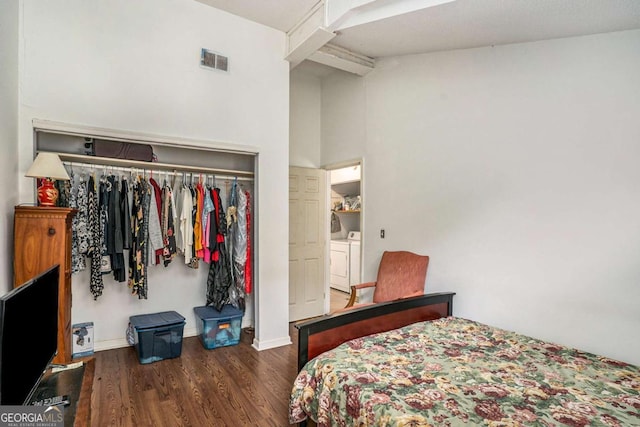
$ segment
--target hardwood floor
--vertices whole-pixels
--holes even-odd
[[[259,352],[252,348],[253,334],[243,330],[239,345],[206,350],[197,337],[184,338],[181,357],[144,365],[140,364],[134,346],[95,353],[95,373],[93,386],[91,418],[93,427],[108,426],[156,427],[193,426],[201,427],[208,426],[266,426],[281,427],[288,426],[288,399],[297,371],[297,331],[292,323],[290,330],[292,345]],[[349,298],[349,294],[331,289],[331,310],[344,307]]]
[[[350,294],[331,288],[330,289],[330,307],[331,313],[338,309],[345,307],[349,299]]]
[[[288,399],[296,373],[297,355],[297,330],[290,326],[293,345],[258,352],[250,346],[254,335],[243,330],[241,341],[238,345],[206,350],[197,337],[184,338],[181,357],[144,365],[140,364],[134,347],[103,351],[95,353],[95,372],[92,400],[92,426],[199,426],[288,426]]]

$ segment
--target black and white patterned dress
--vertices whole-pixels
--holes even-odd
[[[147,299],[148,284],[147,280],[148,248],[147,244],[149,223],[149,211],[151,199],[151,186],[141,179],[135,182],[132,192],[133,196],[131,211],[131,219],[132,241],[131,249],[129,253],[129,277],[128,284],[131,289],[132,294],[137,295],[139,299]]]
[[[87,192],[87,183],[83,176],[71,175],[71,188],[69,202],[69,206],[78,211],[72,220],[72,245],[71,250],[72,254],[71,263],[71,268],[72,274],[77,273],[86,269],[86,265],[85,256],[88,250],[90,235],[87,222],[88,207]]]
[[[90,289],[95,301],[101,295],[104,287],[101,269],[102,253],[102,240],[103,240],[101,223],[100,221],[99,198],[95,183],[93,176],[90,176],[88,183],[88,220],[89,230],[91,234],[91,244],[88,249],[88,254],[91,258],[90,281]]]

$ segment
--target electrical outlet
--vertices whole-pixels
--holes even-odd
[[[384,239],[385,237],[385,231],[386,230],[382,229],[380,231],[380,238]]]

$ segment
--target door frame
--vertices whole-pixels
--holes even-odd
[[[357,158],[328,164],[321,166],[321,168],[326,170],[327,200],[327,210],[328,214],[325,218],[326,224],[326,234],[325,257],[326,261],[325,266],[325,314],[330,312],[330,298],[331,293],[330,282],[330,254],[331,232],[330,222],[331,220],[331,171],[347,167],[360,165],[360,192],[362,203],[359,222],[361,235],[360,260],[360,276],[362,282],[363,275],[365,239],[365,203],[366,199],[365,190],[365,163],[364,158]]]

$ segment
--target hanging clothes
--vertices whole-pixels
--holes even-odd
[[[231,281],[232,285],[229,292],[229,297],[230,303],[239,309],[241,304],[240,300],[240,296],[235,286],[234,287],[236,281],[233,257],[234,252],[235,236],[237,229],[235,225],[237,222],[237,199],[235,190],[237,182],[238,181],[234,180],[230,190],[227,191],[228,199],[229,203],[227,208],[226,215],[227,235],[225,241],[226,247],[229,254],[229,267],[231,275]],[[219,191],[220,198],[222,198]]]
[[[77,194],[76,196],[78,212],[75,217],[77,226],[77,232],[76,230],[78,252],[82,255],[87,255],[92,244],[92,235],[89,226],[88,194],[88,182],[85,177],[81,175],[77,182]]]
[[[122,233],[123,249],[127,250],[131,248],[132,242],[131,219],[128,182],[123,178],[121,182],[120,193],[120,212],[122,228]]]
[[[204,259],[204,254],[203,235],[204,235],[202,218],[203,220],[204,202],[205,195],[204,193],[204,189],[200,181],[196,186],[196,195],[197,205],[196,218],[194,224],[194,245],[196,253],[196,257],[199,259]]]
[[[174,223],[173,207],[172,203],[171,188],[165,183],[162,189],[162,224],[163,246],[163,258],[164,266],[167,267],[172,260],[176,253],[176,241],[174,231],[175,226]]]
[[[162,201],[161,190],[158,184],[153,178],[149,178],[148,181],[150,188],[150,208],[148,221],[149,243],[149,256],[151,260],[151,264],[155,265],[159,264],[163,253],[164,246],[162,236],[161,214],[162,208]]]
[[[102,176],[99,182],[99,217],[101,232],[100,239],[100,245],[102,254],[101,265],[101,270],[102,274],[107,274],[111,272],[111,258],[110,258],[108,245],[110,245],[108,229],[108,208],[110,193],[110,189],[108,185],[106,176]]]
[[[87,208],[86,199],[86,184],[81,177],[77,177],[72,171],[70,174],[71,181],[71,185],[69,203],[70,208],[76,209],[76,215],[73,216],[72,221],[71,261],[71,270],[72,274],[77,273],[86,269],[86,264],[84,254],[86,251],[81,253],[81,242],[86,240],[86,212]],[[79,227],[82,223],[82,233]],[[83,199],[80,203],[79,200],[82,197]]]
[[[130,180],[107,173],[107,166],[102,175],[69,172],[71,179],[66,187],[62,183],[58,184],[61,191],[67,191],[69,197],[63,197],[63,203],[78,211],[72,220],[71,272],[76,273],[88,268],[90,272],[89,286],[95,301],[104,291],[104,274],[113,272],[114,280],[120,282],[127,281],[132,293],[140,299],[148,299],[148,264],[162,262],[166,267],[178,253],[185,256],[185,265],[197,269],[200,259],[210,263],[207,279],[206,303],[219,309],[230,302],[243,309],[245,296],[251,289],[251,250],[248,238],[250,219],[248,193],[239,194],[242,190],[235,181],[231,188],[227,179],[224,189],[210,187],[201,181],[190,187],[176,176],[172,187],[165,178],[162,189],[153,178],[146,179],[140,176]],[[223,194],[233,200],[233,206],[227,209],[229,216],[225,215]]]
[[[191,187],[189,188],[192,198],[192,214],[191,218],[192,224],[192,239],[193,245],[191,246],[190,261],[188,265],[190,267],[196,269],[199,267],[199,261],[197,257],[196,243],[200,235],[196,229],[198,222],[198,196],[195,188]]]
[[[202,218],[203,228],[202,242],[203,248],[203,258],[204,262],[209,263],[211,262],[212,249],[209,242],[211,234],[211,222],[212,212],[214,212],[214,205],[211,196],[211,192],[209,188],[207,191],[204,191],[204,197]]]
[[[94,177],[90,176],[88,183],[88,208],[89,228],[91,235],[91,245],[88,249],[87,253],[91,258],[90,283],[90,291],[95,301],[100,295],[101,297],[104,286],[101,269],[102,253],[102,229],[100,221],[99,198]]]
[[[181,219],[180,221],[182,198],[181,200],[182,179],[180,175],[176,173],[171,187],[171,203],[173,207],[173,213],[174,233],[176,244],[176,255],[184,253],[184,243],[182,242]]]
[[[247,216],[246,212],[247,204],[246,195],[239,185],[236,178],[228,191],[229,199],[229,204],[227,211],[226,219],[228,227],[228,234],[225,240],[229,254],[229,258],[232,284],[229,290],[229,302],[237,308],[243,310],[245,309],[246,287],[246,279],[245,279],[247,255]]]
[[[180,199],[181,199],[179,219],[180,223],[180,230],[182,245],[182,252],[184,256],[184,261],[188,266],[191,262],[193,246],[193,223],[192,219],[193,203],[191,192],[185,185],[180,192]]]
[[[250,193],[247,191],[245,191],[246,201],[246,213],[247,235],[247,251],[245,267],[245,290],[246,294],[252,293],[252,269],[251,246],[250,232],[251,228],[251,214]]]
[[[56,201],[56,206],[61,207],[71,207],[71,184],[69,180],[54,180],[54,186],[58,192],[58,198]]]
[[[135,184],[132,191],[133,195],[131,224],[132,230],[132,245],[129,255],[129,277],[128,286],[131,288],[132,294],[137,295],[139,299],[147,299],[148,288],[147,277],[148,247],[147,249],[149,226],[149,216],[152,188],[143,180],[138,179]]]
[[[207,285],[206,304],[214,306],[219,311],[222,309],[229,296],[229,289],[232,284],[231,277],[229,258],[225,245],[225,235],[227,230],[226,219],[220,198],[218,189],[214,188],[211,195],[214,203],[215,214],[211,222],[212,232],[214,223],[216,227],[215,233],[216,239],[207,279]]]
[[[247,227],[246,204],[246,196],[236,181],[234,185],[234,198],[236,202],[236,221],[232,224],[233,232],[233,257],[232,262],[234,275],[234,285],[236,289],[237,295],[236,299],[238,304],[237,308],[244,310],[245,306],[245,291],[246,287],[245,276],[245,266],[247,259]]]
[[[124,246],[122,224],[122,217],[120,212],[121,202],[121,191],[119,187],[119,181],[112,175],[107,178],[110,189],[110,193],[108,211],[108,227],[109,243],[108,247],[114,279],[119,282],[126,282],[126,277],[124,257]]]

